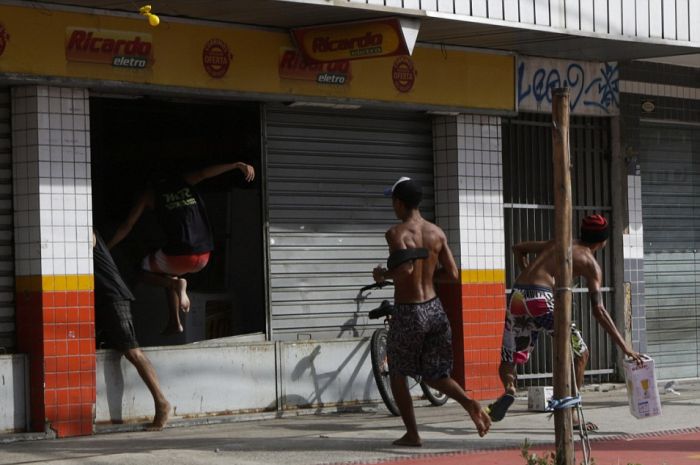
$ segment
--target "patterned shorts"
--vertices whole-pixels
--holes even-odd
[[[554,298],[552,290],[548,288],[537,286],[516,285],[513,288],[508,308],[506,314],[503,337],[501,360],[508,363],[523,364],[527,362],[531,353],[535,346],[540,332],[552,333],[554,321],[553,313],[554,309]],[[588,349],[580,333],[572,324],[571,342],[573,351],[576,356],[580,356]]]
[[[387,353],[390,373],[398,373],[402,375],[431,380],[443,378],[449,376],[452,369],[453,358],[451,340],[451,331],[450,324],[440,301],[437,297],[429,301],[416,304],[396,304],[391,320],[387,345]]]

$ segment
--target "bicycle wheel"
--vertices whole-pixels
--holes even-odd
[[[445,404],[448,400],[448,396],[438,390],[432,388],[423,382],[421,382],[420,386],[425,396],[433,406],[441,406]]]
[[[371,340],[371,361],[374,378],[381,397],[387,408],[395,417],[400,415],[398,407],[395,402],[391,390],[388,367],[387,350],[387,346],[388,330],[381,328],[374,331]]]

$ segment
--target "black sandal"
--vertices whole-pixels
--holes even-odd
[[[513,403],[515,399],[514,395],[509,394],[505,394],[487,407],[486,411],[493,422],[497,422],[502,420],[505,416],[508,410]]]

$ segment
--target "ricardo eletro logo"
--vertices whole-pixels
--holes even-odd
[[[363,21],[296,28],[291,30],[292,36],[296,46],[308,64],[381,57],[402,55],[408,53],[401,24],[398,18],[383,18],[385,19]]]
[[[110,65],[114,67],[137,69],[143,69],[152,66],[154,61],[151,34],[133,32],[104,30],[81,28],[66,28],[66,60],[71,61]]]
[[[306,63],[301,53],[294,49],[282,48],[280,51],[280,57],[278,65],[278,71],[280,79],[290,79],[308,81],[312,81],[318,84],[342,86],[349,84],[352,78],[351,67],[350,61],[344,60],[326,63]]]
[[[222,40],[217,38],[213,38],[207,42],[204,46],[202,54],[202,62],[205,70],[212,78],[221,78],[226,74],[230,66],[233,56],[229,49],[227,43]]]

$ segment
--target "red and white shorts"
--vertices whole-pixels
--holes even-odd
[[[145,257],[142,263],[142,267],[145,271],[176,276],[197,272],[203,269],[207,264],[210,257],[210,252],[206,252],[201,254],[181,255],[166,255],[161,249]]]

